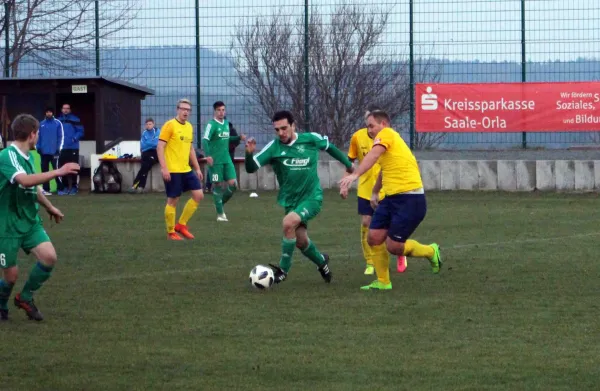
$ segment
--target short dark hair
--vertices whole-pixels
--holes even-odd
[[[154,118],[149,117],[147,119],[146,117],[145,123],[151,122],[154,123],[156,122],[152,119]]]
[[[16,141],[26,141],[32,133],[38,132],[39,128],[39,122],[36,118],[29,114],[20,114],[16,116],[11,125],[14,137]]]
[[[50,107],[47,107],[45,111],[45,113],[50,112],[54,113],[54,109]]]
[[[367,111],[371,112],[378,111],[383,111],[383,110],[380,106],[373,104],[371,104],[367,106]]]
[[[381,110],[377,110],[377,111],[372,112],[368,115],[371,116],[379,123],[380,123],[384,120],[389,124],[391,124],[391,120],[389,116],[386,111]]]
[[[274,114],[272,118],[272,122],[276,122],[281,120],[286,119],[290,125],[294,124],[295,121],[293,115],[290,111],[284,110],[280,111],[278,111]]]
[[[218,101],[213,104],[213,109],[215,110],[220,107],[224,107],[225,106],[224,102],[220,101]]]

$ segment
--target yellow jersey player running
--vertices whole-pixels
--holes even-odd
[[[390,257],[384,244],[372,247],[367,242],[368,229],[374,212],[374,208],[371,204],[371,197],[372,191],[377,179],[380,169],[379,165],[375,164],[372,168],[360,176],[357,187],[358,213],[361,217],[361,245],[364,257],[366,262],[365,275],[370,275],[374,274],[374,259],[378,257]],[[352,135],[348,153],[348,158],[353,162],[358,159],[359,165],[372,148],[374,139],[370,137],[366,128],[361,128]],[[403,273],[407,267],[407,260],[405,255],[399,255],[397,258],[397,271]],[[370,106],[366,112],[365,119],[366,120],[371,111],[382,110],[376,106]],[[380,199],[384,198],[383,192],[379,192]]]
[[[164,124],[161,130],[157,147],[157,153],[165,186],[167,201],[165,209],[165,217],[168,240],[183,240],[179,234],[188,239],[195,239],[188,229],[187,223],[195,212],[199,203],[203,198],[203,193],[201,183],[203,177],[193,145],[193,127],[187,120],[191,110],[191,102],[186,99],[180,99],[177,104],[177,114],[175,118],[168,121]],[[175,224],[177,203],[182,193],[190,190],[192,198],[186,203],[177,225]]]
[[[438,244],[424,245],[409,238],[423,220],[426,214],[427,206],[422,182],[416,159],[406,144],[397,132],[390,128],[390,117],[383,111],[372,111],[367,118],[367,127],[369,134],[374,140],[373,148],[363,159],[357,170],[340,181],[340,190],[342,194],[346,193],[351,184],[378,162],[381,170],[371,196],[372,202],[378,204],[369,227],[368,242],[369,246],[377,246],[385,243],[388,251],[392,254],[428,258],[434,273],[439,273],[442,261]],[[391,290],[392,286],[389,275],[389,257],[374,260],[378,279],[366,286],[361,287],[362,290]],[[386,197],[379,203],[379,193],[382,189]]]

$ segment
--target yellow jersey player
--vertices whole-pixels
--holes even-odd
[[[389,255],[384,245],[373,247],[369,246],[367,239],[368,231],[374,211],[370,201],[373,188],[377,179],[380,169],[379,165],[375,164],[372,168],[359,177],[357,189],[358,213],[361,217],[361,245],[366,264],[364,275],[370,275],[374,274],[374,258],[379,257],[388,257]],[[367,128],[361,128],[352,135],[348,153],[348,158],[353,162],[358,159],[359,164],[371,149],[373,145],[373,140],[368,133]],[[397,271],[401,273],[405,271],[407,266],[407,261],[404,255],[397,256]],[[366,112],[365,118],[365,122],[371,111],[382,110],[378,107],[374,106],[370,106]],[[379,192],[380,199],[384,198],[383,192]]]
[[[188,230],[187,223],[195,212],[199,203],[203,198],[203,193],[201,183],[203,177],[193,145],[193,127],[187,120],[191,110],[191,101],[182,98],[177,104],[177,113],[176,117],[166,122],[161,130],[157,147],[157,153],[165,186],[167,201],[165,209],[165,219],[168,239],[175,240],[183,240],[179,234],[188,239],[195,238]],[[177,203],[182,193],[190,190],[192,198],[186,203],[177,225],[175,224]]]
[[[367,241],[370,246],[377,246],[385,243],[388,251],[392,254],[427,258],[430,262],[433,273],[439,273],[442,261],[438,244],[424,245],[414,240],[408,239],[423,220],[426,214],[427,206],[422,182],[416,159],[399,134],[390,127],[390,118],[385,111],[372,111],[367,118],[368,133],[374,140],[372,149],[363,159],[358,168],[354,173],[343,178],[340,182],[340,193],[347,193],[349,186],[378,162],[380,167],[380,172],[371,196],[373,203],[377,205],[370,224]],[[391,290],[392,286],[389,276],[389,258],[375,259],[375,267],[378,279],[366,286],[361,287],[362,290]],[[379,203],[379,193],[382,189],[386,197]]]

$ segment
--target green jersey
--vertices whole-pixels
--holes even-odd
[[[39,206],[37,199],[37,186],[25,188],[15,182],[15,177],[19,174],[35,174],[34,162],[34,158],[31,153],[25,154],[14,145],[12,145],[0,152],[0,237],[18,237],[29,232],[33,226],[41,222],[41,220],[38,214]]]
[[[327,137],[316,133],[298,133],[296,139],[288,144],[282,144],[278,138],[269,143],[257,154],[253,158],[254,162],[259,168],[268,164],[272,166],[279,184],[278,203],[285,208],[295,206],[300,202],[308,199],[315,200],[322,200],[323,194],[318,173],[319,150],[327,151],[331,153],[330,149],[334,148],[338,151],[329,141]],[[352,165],[346,158],[345,163],[347,167]]]
[[[215,165],[230,163],[231,159],[229,152],[229,142],[237,139],[240,137],[230,137],[230,133],[229,122],[225,119],[222,124],[213,118],[206,126],[202,142],[206,155],[212,157],[214,166]]]

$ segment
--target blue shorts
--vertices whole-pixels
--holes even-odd
[[[360,197],[358,197],[358,214],[362,216],[367,215],[372,217],[374,213],[374,209],[371,207],[370,200],[365,199]]]
[[[198,177],[194,171],[191,171],[186,173],[171,173],[170,175],[171,179],[170,182],[165,182],[165,189],[167,197],[171,198],[175,198],[179,197],[183,193],[187,191],[194,190],[198,190],[202,189],[201,183]]]
[[[410,237],[425,217],[427,209],[425,194],[397,194],[395,195],[387,196],[379,203],[371,220],[370,229],[387,229],[389,238],[395,241],[403,243]]]

